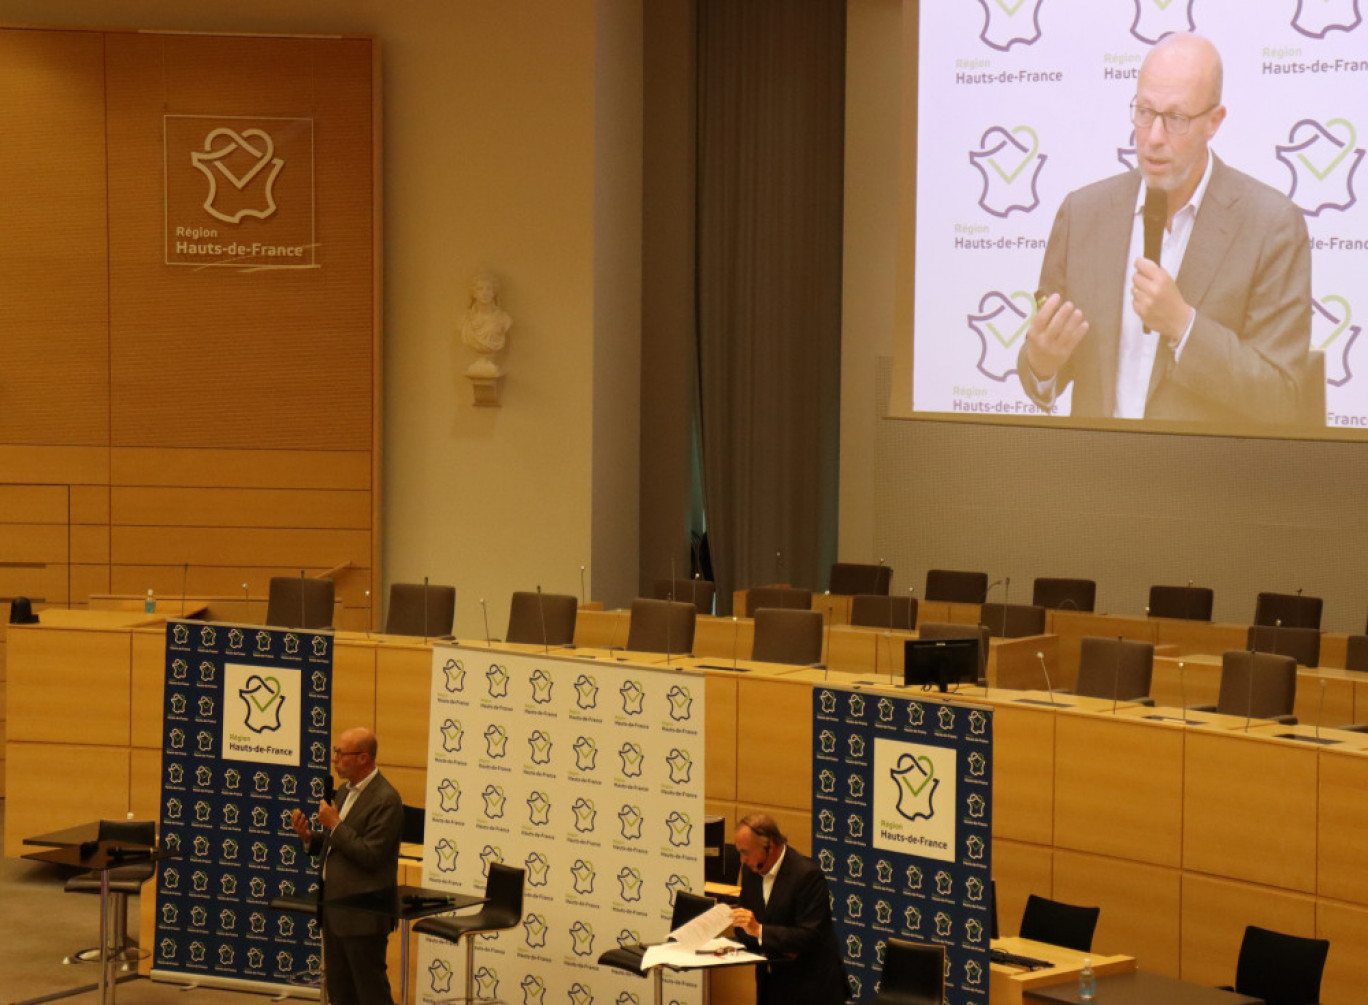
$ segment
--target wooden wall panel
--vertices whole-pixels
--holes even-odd
[[[175,526],[184,527],[245,526],[265,528],[332,528],[367,529],[370,525],[371,495],[365,491],[295,490],[268,489],[135,488],[115,487],[112,492],[110,506],[114,524],[126,526]]]
[[[363,450],[373,443],[373,342],[371,46],[368,41],[141,34],[108,36],[109,131],[121,140],[110,148],[111,441],[118,445]],[[318,269],[244,269],[163,265],[165,214],[161,166],[164,114],[312,119],[313,162],[296,157],[284,167],[291,179],[312,176]],[[201,221],[226,241],[261,239],[264,223],[250,218],[225,224],[204,213]]]
[[[107,236],[103,35],[90,32],[0,31],[0,112],[0,175],[6,182],[0,206],[0,359],[5,360],[0,380],[0,443],[107,445],[109,428]]]
[[[179,527],[116,527],[111,537],[110,560],[115,565],[138,563],[173,566],[230,564],[264,566],[273,565],[326,569],[349,562],[358,565],[367,563],[370,555],[370,534],[366,531],[228,527],[183,528]]]
[[[371,487],[371,455],[369,451],[319,451],[251,449],[193,449],[118,448],[112,451],[110,480],[113,485],[340,489],[365,490]]]
[[[47,485],[0,485],[0,514],[6,524],[31,524],[35,523],[66,524],[68,517],[68,492],[65,486]]]
[[[108,483],[110,465],[110,451],[105,447],[73,446],[35,446],[24,444],[0,443],[0,470],[6,483],[77,484],[95,485]],[[11,368],[7,371],[12,377],[17,371]]]

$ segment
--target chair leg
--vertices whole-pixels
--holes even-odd
[[[106,957],[121,969],[127,970],[145,954],[129,935],[127,927],[128,895],[122,892],[111,892],[106,904],[102,905],[100,941],[96,946],[76,951],[63,959],[63,964],[99,962],[101,958],[101,945],[107,949]]]

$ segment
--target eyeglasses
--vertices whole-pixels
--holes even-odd
[[[335,758],[340,759],[349,756],[358,756],[365,751],[345,751],[338,748],[333,748],[333,754]]]
[[[1208,114],[1219,107],[1219,101],[1200,112],[1193,115],[1177,112],[1161,113],[1154,109],[1137,103],[1137,99],[1132,99],[1130,106],[1130,117],[1133,124],[1140,130],[1149,129],[1156,119],[1162,119],[1166,132],[1170,135],[1182,135],[1187,132],[1192,121]]]

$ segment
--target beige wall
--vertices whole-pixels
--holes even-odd
[[[623,603],[634,593],[637,436],[636,357],[639,326],[640,1],[636,0],[446,0],[436,3],[331,0],[326,4],[269,0],[128,0],[0,0],[0,23],[268,32],[376,34],[381,40],[385,205],[383,557],[387,581],[430,578],[458,584],[457,631],[481,633],[480,597],[488,598],[491,630],[502,635],[510,591],[540,585],[549,592],[579,593],[582,564],[591,595]],[[485,263],[504,281],[503,304],[514,319],[502,408],[476,409],[462,371],[474,357],[455,340],[454,327],[466,305],[468,277]],[[604,501],[604,518],[594,519],[595,497]]]

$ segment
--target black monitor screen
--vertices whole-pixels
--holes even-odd
[[[904,682],[906,686],[936,686],[944,693],[952,683],[976,683],[979,673],[979,640],[975,638],[955,639],[909,639],[905,641],[904,664]]]

